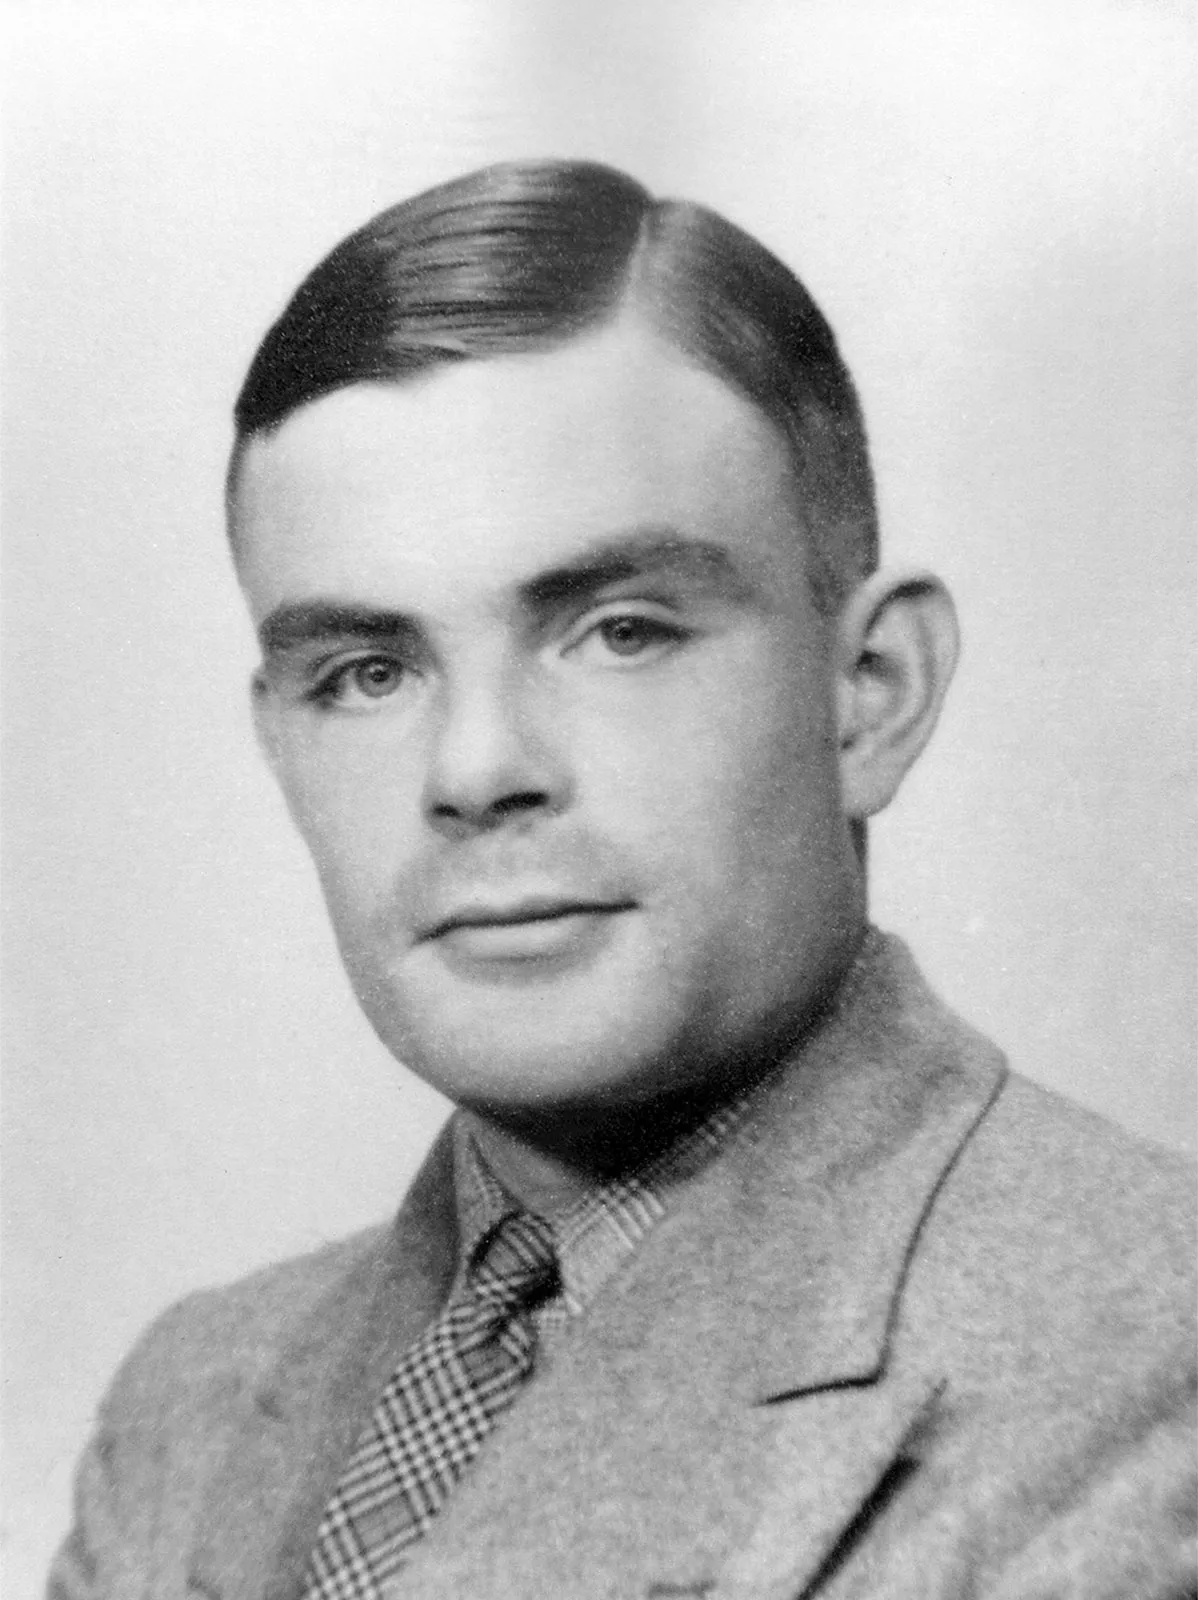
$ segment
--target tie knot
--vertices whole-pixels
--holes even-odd
[[[479,1245],[468,1274],[468,1284],[475,1295],[506,1315],[531,1307],[554,1292],[559,1282],[557,1255],[552,1229],[544,1219],[531,1213],[518,1212],[507,1215]]]

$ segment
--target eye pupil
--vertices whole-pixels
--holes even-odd
[[[604,624],[605,639],[610,648],[619,653],[631,654],[644,643],[644,625],[640,619],[629,617],[611,619]]]
[[[373,697],[380,697],[393,691],[399,680],[399,669],[395,663],[379,659],[362,662],[355,670],[355,678],[357,685],[364,694]]]

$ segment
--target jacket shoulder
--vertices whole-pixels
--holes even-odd
[[[426,1320],[430,1305],[441,1296],[454,1229],[448,1136],[444,1134],[434,1142],[394,1218],[294,1258],[263,1267],[228,1285],[194,1291],[158,1317],[141,1337],[118,1370],[101,1410],[101,1423],[124,1421],[158,1406],[173,1414],[195,1414],[211,1405],[222,1411],[237,1390],[252,1385],[275,1368],[283,1354],[328,1352],[338,1338],[353,1338],[356,1329],[367,1328],[383,1336],[388,1328]]]
[[[1094,1364],[1111,1373],[1124,1361],[1134,1370],[1163,1360],[1184,1370],[1192,1365],[1197,1236],[1195,1167],[1184,1156],[1132,1135],[1056,1094],[1012,1072],[947,1175],[928,1212],[912,1261],[910,1290],[928,1320],[953,1330],[961,1346],[978,1344],[1000,1368],[1006,1355],[1017,1366],[1034,1350],[1040,1359],[1082,1371]]]
[[[387,1267],[389,1228],[383,1226],[258,1271],[229,1286],[194,1292],[155,1318],[125,1358],[101,1402],[95,1428],[76,1470],[74,1523],[55,1560],[47,1587],[50,1600],[98,1600],[98,1596],[175,1591],[174,1556],[188,1545],[207,1483],[219,1466],[247,1394],[323,1303],[352,1306]],[[165,1548],[167,1567],[156,1566]]]
[[[1091,1257],[1108,1278],[1124,1272],[1142,1280],[1148,1266],[1192,1278],[1198,1190],[1194,1163],[1184,1155],[1134,1135],[1052,1091],[1011,1072],[969,1148],[959,1176],[958,1198],[971,1203],[976,1213],[1001,1216],[1003,1232],[1014,1243],[1034,1239],[1039,1258]]]
[[[265,1266],[228,1285],[194,1291],[162,1312],[144,1331],[119,1367],[103,1403],[102,1417],[142,1412],[166,1390],[179,1403],[183,1390],[205,1389],[215,1382],[252,1378],[254,1371],[273,1356],[319,1307],[381,1269],[391,1228],[381,1224],[293,1258]]]

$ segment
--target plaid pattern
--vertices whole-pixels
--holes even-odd
[[[400,1361],[343,1473],[317,1534],[303,1600],[381,1600],[383,1582],[402,1568],[405,1552],[422,1536],[501,1412],[510,1405],[531,1372],[538,1345],[559,1338],[667,1210],[679,1190],[721,1150],[755,1093],[756,1086],[718,1109],[644,1165],[589,1192],[559,1220],[556,1229],[519,1206],[492,1173],[460,1112],[454,1125],[454,1159],[461,1253],[458,1275],[445,1312]]]
[[[740,1122],[757,1089],[756,1083],[735,1099],[724,1104],[644,1165],[585,1194],[555,1225],[561,1292],[541,1303],[534,1314],[538,1331],[551,1349],[570,1321],[587,1309],[605,1283],[667,1212],[681,1188],[717,1155]],[[477,1241],[515,1204],[488,1166],[465,1120],[459,1115],[454,1128],[455,1179],[460,1235],[466,1260]]]
[[[476,1244],[466,1273],[441,1316],[403,1358],[383,1392],[369,1424],[348,1463],[319,1528],[309,1566],[305,1600],[380,1600],[383,1582],[402,1567],[404,1552],[422,1536],[456,1481],[480,1447],[498,1415],[511,1404],[533,1367],[537,1339],[530,1307],[557,1289],[558,1273],[551,1229],[541,1218],[508,1209]]]

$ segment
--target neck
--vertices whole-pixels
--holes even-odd
[[[502,1184],[525,1208],[554,1223],[595,1185],[595,1178],[585,1167],[542,1149],[523,1136],[476,1112],[465,1112],[469,1126],[488,1165]]]
[[[851,959],[838,967],[835,978],[811,997],[799,1021],[728,1056],[682,1088],[627,1105],[613,1105],[522,1108],[473,1106],[462,1110],[488,1164],[508,1191],[530,1210],[553,1222],[597,1186],[633,1172],[677,1141],[719,1107],[752,1088],[795,1052],[830,1006]]]

